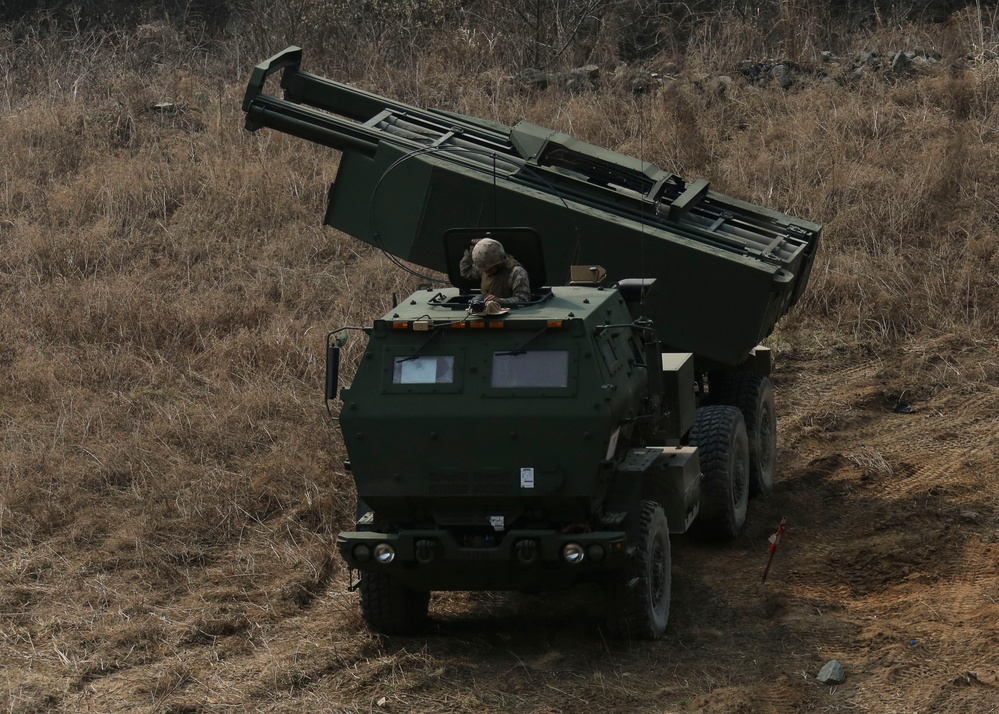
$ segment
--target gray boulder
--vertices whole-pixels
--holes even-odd
[[[818,681],[826,684],[835,685],[841,684],[845,681],[846,677],[845,671],[841,664],[836,660],[831,660],[822,667],[817,676]]]

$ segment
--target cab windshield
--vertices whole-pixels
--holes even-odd
[[[440,384],[454,384],[454,355],[440,355],[438,356],[420,356],[416,357],[398,356],[394,358],[392,383],[399,385]]]
[[[568,351],[550,351],[493,352],[491,383],[492,388],[559,388],[568,386]]]

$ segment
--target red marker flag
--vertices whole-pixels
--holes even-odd
[[[775,554],[780,544],[783,535],[785,531],[786,517],[782,517],[777,530],[775,534],[771,535],[769,539],[770,545],[768,550],[769,554],[768,561],[762,575],[761,582],[765,582]]]

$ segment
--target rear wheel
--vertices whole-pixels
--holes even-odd
[[[417,634],[425,630],[429,623],[428,612],[430,593],[411,589],[383,572],[362,572],[360,586],[360,603],[362,616],[369,629],[380,634],[405,636]]]
[[[734,406],[711,405],[698,408],[690,437],[690,445],[697,447],[702,475],[699,512],[691,527],[692,534],[707,540],[730,540],[740,532],[746,517],[749,492],[749,451],[746,427],[741,411]]]
[[[773,388],[769,379],[760,375],[747,374],[740,381],[735,403],[742,411],[746,424],[750,456],[750,495],[767,494],[773,490],[776,468],[776,412]]]
[[[738,407],[744,416],[749,444],[750,472],[750,496],[769,493],[773,490],[776,468],[776,412],[773,388],[770,379],[762,375],[742,372],[712,374],[712,395],[714,404],[723,404]]]
[[[607,609],[608,628],[612,636],[622,639],[656,640],[664,633],[668,619],[671,593],[671,563],[669,533],[664,510],[654,501],[643,501],[637,548],[632,566],[623,577],[619,576],[609,587]]]

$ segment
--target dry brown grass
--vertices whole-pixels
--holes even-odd
[[[198,44],[162,25],[132,34],[15,39],[0,32],[0,156],[0,300],[0,703],[9,711],[448,711],[610,711],[851,706],[777,669],[752,670],[774,680],[742,701],[724,694],[747,681],[734,662],[758,645],[723,631],[738,605],[714,572],[691,579],[699,558],[713,558],[723,572],[733,553],[681,551],[678,563],[689,575],[673,609],[681,628],[654,649],[607,644],[562,601],[452,595],[434,603],[454,623],[437,639],[393,643],[364,632],[333,542],[354,508],[341,442],[321,402],[322,348],[327,329],[367,322],[413,284],[371,248],[319,226],[336,154],[273,133],[245,133],[238,105],[252,58],[233,48]],[[654,60],[678,69],[660,90],[638,97],[608,79],[599,93],[525,92],[497,65],[496,38],[448,33],[413,51],[408,68],[353,47],[352,57],[308,47],[306,61],[313,67],[406,101],[513,122],[525,118],[646,159],[690,177],[707,176],[722,191],[826,224],[824,242],[806,298],[773,337],[777,350],[801,357],[867,348],[893,364],[881,372],[893,393],[924,398],[954,390],[969,395],[999,383],[995,338],[999,317],[998,64],[983,59],[958,72],[950,63],[996,45],[996,26],[969,10],[944,26],[887,27],[839,40],[841,56],[922,45],[940,50],[944,61],[920,73],[823,82],[816,54],[828,27],[802,34],[786,57],[807,66],[791,89],[752,86],[737,74],[740,60],[762,60],[776,45],[761,28],[719,15],[681,55]],[[784,429],[790,444],[855,424],[856,410],[826,403]],[[904,478],[906,472],[881,452],[854,450],[842,461],[880,476]],[[736,639],[720,657],[696,657],[697,642]],[[936,700],[940,711],[959,711],[970,699],[958,694]],[[690,624],[701,602],[717,617],[713,624]],[[876,712],[878,708],[867,689],[854,700]],[[155,101],[174,102],[174,112],[151,111]],[[747,536],[762,543],[770,520]],[[723,93],[714,79],[722,73],[734,79]],[[782,600],[764,605],[768,612],[792,607]]]

